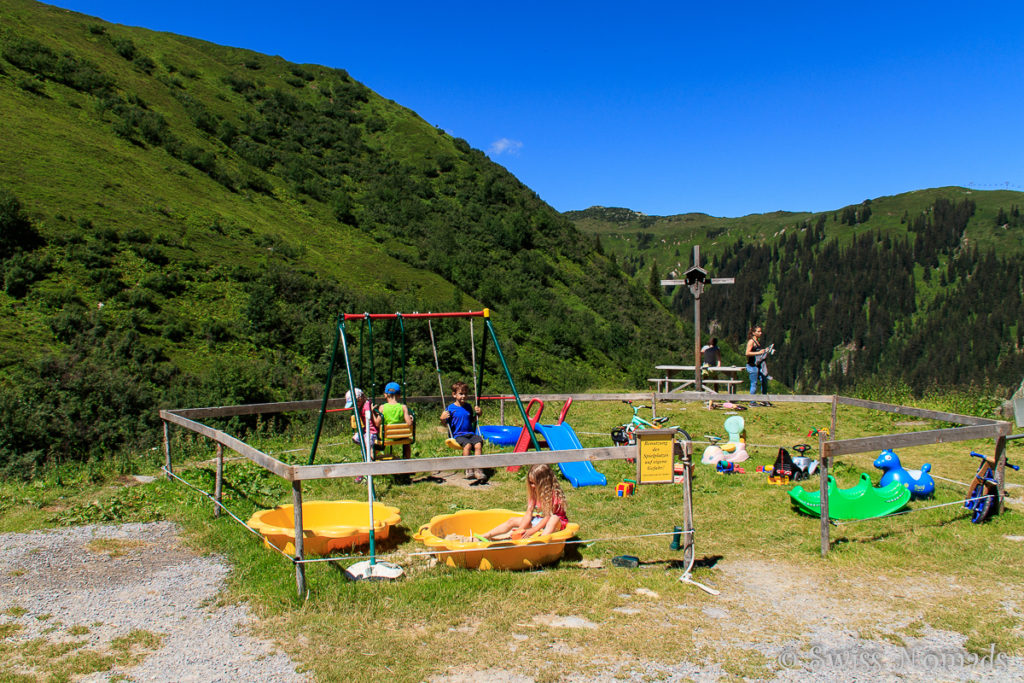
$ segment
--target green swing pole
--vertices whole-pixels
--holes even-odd
[[[484,309],[484,316],[486,328],[489,332],[497,354],[510,385],[525,426],[529,427],[529,419],[523,405],[500,347],[493,325],[490,320],[489,309]],[[535,450],[540,451],[540,447],[533,429],[529,429],[532,444]]]
[[[338,348],[339,339],[342,335],[343,325],[343,319],[340,315],[335,326],[336,335],[333,345],[320,412],[308,461],[308,465],[313,465],[320,437],[328,403],[333,378],[333,374]],[[346,351],[346,366],[348,363]]]

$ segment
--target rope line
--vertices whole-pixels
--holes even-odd
[[[995,497],[991,494],[987,494],[981,496],[955,501],[948,503],[935,505],[922,508],[918,508],[882,515],[864,518],[857,520],[830,520],[831,524],[837,527],[864,521],[883,519],[891,517],[906,515],[911,513],[955,505],[964,505],[970,502]]]
[[[243,526],[247,530],[262,540],[268,545],[290,560],[295,562],[295,558],[265,539],[261,534],[239,518],[228,508],[218,501],[209,493],[195,486],[166,468],[166,466],[162,466],[161,470],[169,476],[177,480],[211,500],[217,507],[223,510],[233,519]]]
[[[962,482],[933,475],[930,475],[935,479],[957,484],[965,487],[969,486],[969,484]],[[1010,482],[1004,482],[1004,488],[1020,488],[1024,485]]]
[[[934,475],[931,475],[933,479],[939,480],[960,485],[965,487],[969,486],[966,483],[946,478]]]
[[[494,551],[520,547],[543,547],[555,545],[587,545],[595,543],[630,539],[662,536],[687,535],[695,534],[695,530],[674,532],[659,532],[655,533],[591,539],[582,539],[540,543],[531,543],[519,546],[513,545],[500,545],[496,547],[469,548],[454,550],[442,550],[438,549],[404,553],[393,552],[387,555],[377,555],[378,559],[440,555]],[[294,559],[295,564],[303,564],[321,562],[329,562],[368,557],[362,554],[358,555],[313,558],[300,560]]]

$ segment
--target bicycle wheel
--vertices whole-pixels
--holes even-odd
[[[968,508],[973,510],[972,523],[979,524],[985,521],[991,512],[995,496],[989,493],[985,483],[979,483],[970,494],[969,498],[973,498],[977,499],[965,504]]]

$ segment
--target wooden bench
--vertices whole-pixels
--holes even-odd
[[[678,392],[695,385],[695,380],[692,378],[648,378],[647,381],[655,385],[655,390],[659,393],[669,393]],[[702,386],[711,391],[715,391],[715,386],[724,386],[728,394],[737,394],[736,387],[740,385],[745,384],[745,380],[735,379],[719,379],[711,378],[709,379],[702,379]]]

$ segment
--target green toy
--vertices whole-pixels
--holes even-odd
[[[873,487],[869,474],[861,473],[859,482],[853,487],[848,489],[839,489],[834,478],[830,475],[828,479],[829,517],[838,520],[856,520],[887,515],[903,508],[910,499],[910,490],[896,482],[881,488]],[[820,517],[820,491],[806,492],[802,486],[795,486],[789,494],[794,505],[799,511],[812,516]]]

